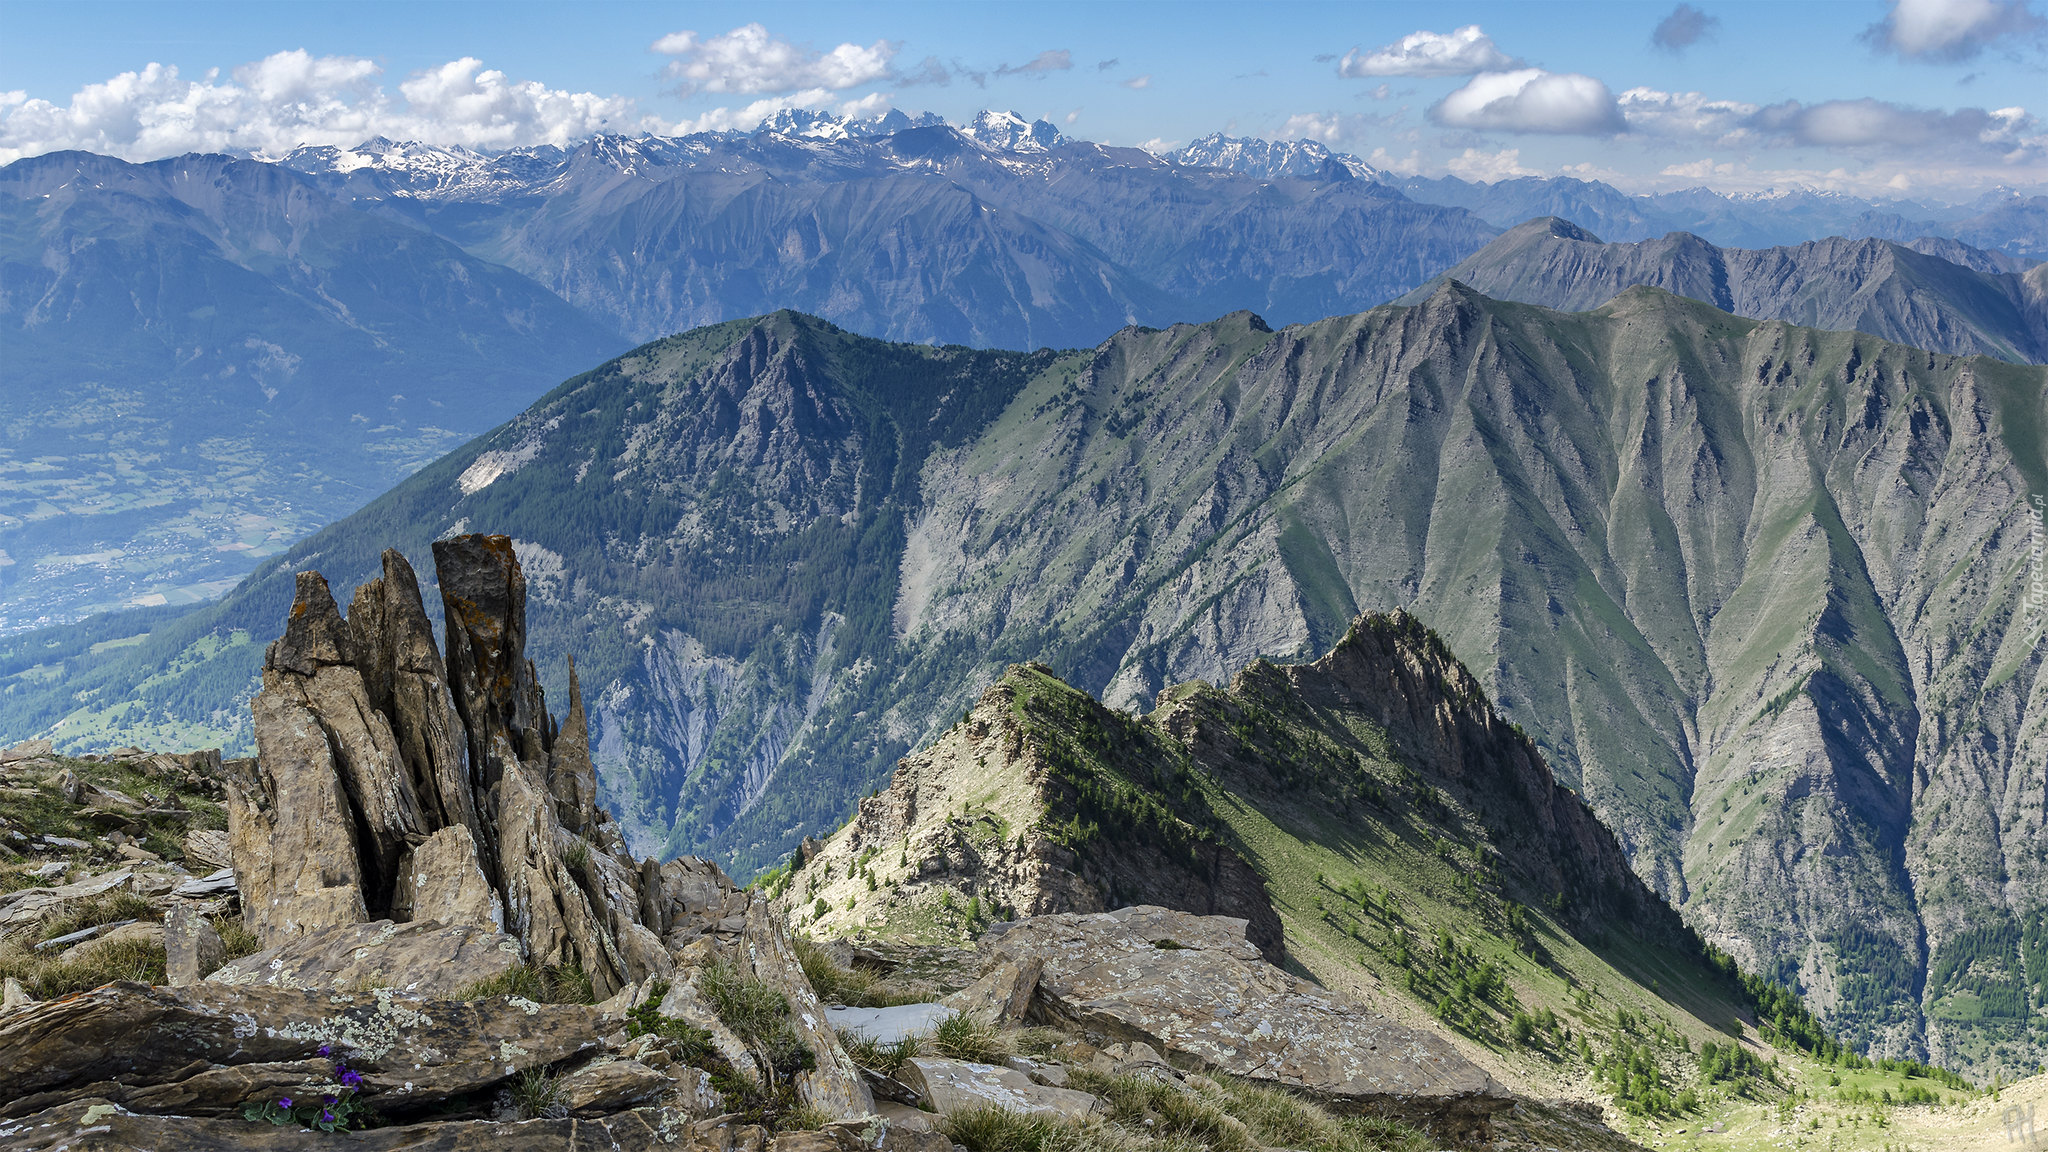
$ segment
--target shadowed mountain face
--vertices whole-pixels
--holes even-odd
[[[1949,353],[1984,354],[2019,363],[2048,363],[2048,265],[2035,265],[1952,241],[1924,239],[1907,246],[1883,240],[1830,238],[1789,247],[1752,250],[1718,247],[1686,232],[1631,244],[1610,244],[1564,220],[1549,217],[1522,223],[1444,274],[1491,296],[1569,310],[1595,308],[1631,286],[1646,283],[1740,315],[1830,329],[1867,332],[1895,342]],[[1423,300],[1434,289],[1425,285],[1403,301]]]
[[[136,165],[83,153],[58,153],[0,168],[0,517],[0,630],[131,604],[189,602],[224,591],[248,572],[251,556],[273,552],[361,504],[414,469],[522,408],[547,387],[625,342],[520,274],[470,256],[452,243],[339,203],[287,168],[214,156]]]
[[[1875,1049],[1977,1065],[1997,1043],[2044,1050],[2025,1013],[2041,994],[2032,966],[2048,894],[2039,765],[2048,761],[2041,612],[2028,605],[2030,501],[2048,495],[2044,370],[1909,349],[1866,336],[1742,319],[1652,288],[1633,289],[1593,313],[1563,314],[1447,286],[1421,303],[1274,331],[1249,313],[1167,330],[1128,329],[1089,351],[1024,354],[878,344],[795,314],[732,323],[657,342],[567,383],[522,416],[301,545],[212,610],[172,623],[136,646],[66,662],[62,694],[19,676],[5,698],[9,733],[112,740],[230,705],[253,660],[233,629],[273,630],[290,598],[290,569],[316,565],[342,588],[373,575],[386,542],[414,555],[451,530],[512,535],[531,585],[533,651],[578,654],[605,791],[640,851],[715,853],[751,871],[837,819],[907,751],[939,733],[1007,663],[1035,658],[1115,706],[1142,706],[1173,682],[1226,678],[1257,655],[1308,656],[1333,644],[1355,612],[1409,605],[1473,668],[1490,696],[1615,830],[1636,871],[1746,965],[1796,982],[1832,1022]],[[1977,962],[2011,943],[2012,966]]]

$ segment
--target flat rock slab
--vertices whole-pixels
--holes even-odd
[[[640,1109],[592,1119],[533,1120],[520,1122],[452,1121],[397,1126],[340,1134],[229,1119],[142,1115],[102,1100],[81,1100],[16,1121],[0,1121],[0,1150],[7,1152],[268,1152],[329,1152],[340,1147],[359,1152],[644,1152],[734,1152],[765,1147],[768,1138],[760,1129],[711,1121],[696,1121],[671,1108]]]
[[[852,1007],[830,1007],[825,1009],[826,1018],[835,1033],[842,1035],[858,1034],[880,1043],[891,1044],[911,1036],[927,1036],[932,1034],[939,1023],[953,1014],[953,1010],[942,1003],[924,1003],[878,1008]]]
[[[987,945],[1001,960],[1042,960],[1038,1004],[1043,1010],[1091,1030],[1200,1061],[1231,1074],[1300,1089],[1344,1109],[1370,1109],[1424,1115],[1486,1115],[1513,1105],[1510,1093],[1446,1042],[1428,1033],[1394,1024],[1347,996],[1310,984],[1264,962],[1242,933],[1243,921],[1139,906],[1110,913],[1051,915],[1017,922]]]
[[[363,1096],[382,1111],[400,1111],[498,1084],[524,1071],[601,1049],[603,1020],[596,1008],[582,1005],[541,1005],[505,995],[472,1002],[413,1000],[388,993],[340,993],[233,987],[207,983],[176,989],[120,981],[85,993],[20,1009],[0,1019],[0,1115],[23,1115],[85,1097],[101,1097],[139,1111],[154,1099],[166,1110],[226,1114],[260,1093],[239,1094],[249,1085],[288,1085],[321,1072],[320,1047],[327,1046],[365,1078]],[[308,1082],[324,1083],[332,1066]]]
[[[1104,1107],[1100,1099],[1088,1093],[1036,1084],[1025,1074],[1005,1067],[946,1059],[918,1057],[907,1061],[896,1073],[897,1079],[916,1092],[940,1114],[994,1107],[1048,1119],[1083,1120]]]
[[[399,924],[378,921],[330,927],[286,942],[274,948],[228,962],[210,974],[205,982],[237,986],[266,986],[292,989],[350,991],[381,987],[424,998],[447,998],[478,982],[503,974],[521,963],[517,939],[476,925],[446,926],[431,922]]]

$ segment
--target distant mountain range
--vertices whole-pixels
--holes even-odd
[[[1630,244],[1603,244],[1596,235],[1552,216],[1510,230],[1438,278],[1463,282],[1490,296],[1575,311],[1597,307],[1634,285],[1652,285],[1751,318],[1781,320],[1819,328],[1867,332],[1901,344],[1954,354],[1984,354],[2019,363],[2048,363],[2048,266],[1975,249],[1953,240],[1922,239],[1906,245],[1884,240],[1834,238],[1763,250],[1723,249],[1685,232]],[[1434,291],[1433,284],[1408,295],[1403,302],[1418,303]]]
[[[249,571],[252,556],[271,553],[363,503],[416,468],[513,413],[561,378],[626,346],[624,339],[527,278],[397,219],[351,208],[284,166],[210,155],[140,165],[70,151],[0,167],[0,628],[15,629],[133,603],[189,603],[221,593]]]
[[[303,148],[275,161],[189,156],[139,166],[77,152],[32,158],[0,169],[0,332],[8,441],[0,447],[0,632],[126,605],[194,603],[224,588],[253,564],[526,403],[573,371],[631,343],[733,318],[795,307],[868,335],[912,342],[1014,348],[1090,346],[1129,324],[1156,327],[1250,308],[1277,324],[1357,312],[1426,285],[1532,214],[1555,214],[1603,236],[1634,240],[1686,228],[1715,243],[1803,243],[1832,232],[1898,239],[1976,270],[1970,274],[1917,264],[1912,298],[1927,316],[1880,333],[1941,348],[2034,356],[1985,286],[2025,278],[1968,247],[2025,259],[2048,233],[2042,202],[1997,198],[1955,209],[1818,194],[1629,196],[1605,185],[1550,178],[1480,185],[1399,177],[1317,143],[1212,136],[1165,155],[1068,139],[1052,123],[988,111],[955,128],[928,113],[857,119],[791,109],[749,133],[621,137],[490,154],[373,138],[354,148]],[[1819,265],[1820,280],[1774,290],[1802,323],[1862,322],[1871,294]],[[1524,294],[1580,308],[1599,300],[1536,291]]]
[[[836,821],[908,751],[942,731],[1008,663],[1037,659],[1115,707],[1143,708],[1176,682],[1225,679],[1256,656],[1309,657],[1333,644],[1356,612],[1406,606],[1440,632],[1499,707],[1616,832],[1639,874],[1747,966],[1798,986],[1835,1027],[1880,1054],[1926,1053],[1960,1068],[2030,1067],[2048,1051],[2029,949],[2048,946],[2048,839],[2036,784],[2048,747],[2042,616],[2028,606],[2030,499],[2048,499],[2048,370],[1737,316],[1654,288],[1634,287],[1589,313],[1561,313],[1445,284],[1420,303],[1275,330],[1247,311],[1201,325],[1126,329],[1089,350],[1029,353],[877,342],[790,312],[708,327],[646,346],[570,381],[513,422],[446,457],[264,568],[219,604],[167,623],[120,621],[18,638],[0,660],[0,732],[87,746],[235,736],[260,647],[290,604],[293,569],[319,567],[341,591],[374,574],[387,543],[419,556],[437,536],[486,529],[513,535],[530,583],[534,649],[553,687],[576,652],[607,796],[640,852],[714,854],[749,872]]]

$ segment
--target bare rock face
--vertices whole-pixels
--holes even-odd
[[[1100,914],[1062,914],[1015,922],[992,931],[987,945],[1000,960],[1041,962],[1036,1010],[1116,1039],[1195,1059],[1229,1073],[1309,1093],[1341,1109],[1386,1111],[1439,1121],[1446,1116],[1483,1116],[1510,1106],[1513,1098],[1488,1075],[1434,1035],[1393,1024],[1339,993],[1316,987],[1260,960],[1258,950],[1243,937],[1243,920],[1195,916],[1153,906]]]
[[[522,962],[517,939],[468,924],[444,925],[429,921],[400,924],[376,921],[359,924],[334,926],[224,964],[205,978],[211,984],[344,991],[376,985],[418,997],[448,997],[475,983],[501,975]]]
[[[505,923],[502,901],[481,870],[475,841],[466,825],[456,824],[441,828],[406,856],[400,868],[392,902],[393,918],[406,921],[431,921],[451,925],[489,925],[502,932]]]
[[[1026,1074],[1009,1068],[949,1059],[921,1057],[909,1059],[897,1074],[900,1080],[941,1113],[998,1108],[1044,1119],[1082,1121],[1106,1108],[1103,1101],[1088,1092],[1035,1084]]]
[[[414,571],[398,552],[386,552],[381,575],[358,588],[346,620],[319,574],[302,572],[285,634],[267,652],[263,688],[253,705],[259,757],[235,775],[229,798],[232,849],[249,924],[269,950],[295,937],[370,921],[427,922],[513,936],[526,963],[581,968],[602,997],[673,968],[661,939],[667,917],[650,929],[642,918],[672,902],[642,881],[662,882],[663,869],[631,862],[597,799],[578,686],[574,684],[566,732],[550,718],[535,670],[525,653],[525,581],[508,539],[470,535],[435,544],[447,629],[447,656],[436,649]]]
[[[852,1118],[874,1112],[874,1099],[858,1067],[836,1041],[823,1007],[802,972],[801,965],[787,937],[782,917],[764,900],[749,906],[743,940],[746,956],[756,977],[790,994],[792,1023],[816,1057],[816,1067],[798,1074],[797,1091],[802,1101],[836,1118]]]

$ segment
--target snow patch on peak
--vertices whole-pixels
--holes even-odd
[[[1015,152],[1045,152],[1064,142],[1064,138],[1056,126],[1046,120],[1028,121],[1015,111],[1003,112],[984,110],[962,127],[963,134],[984,146],[995,150]]]
[[[1334,152],[1314,140],[1269,140],[1258,138],[1236,138],[1214,133],[1179,149],[1163,154],[1166,159],[1183,166],[1213,168],[1269,179],[1284,178],[1318,178],[1341,173],[1360,179],[1374,179],[1379,172],[1354,155]]]

